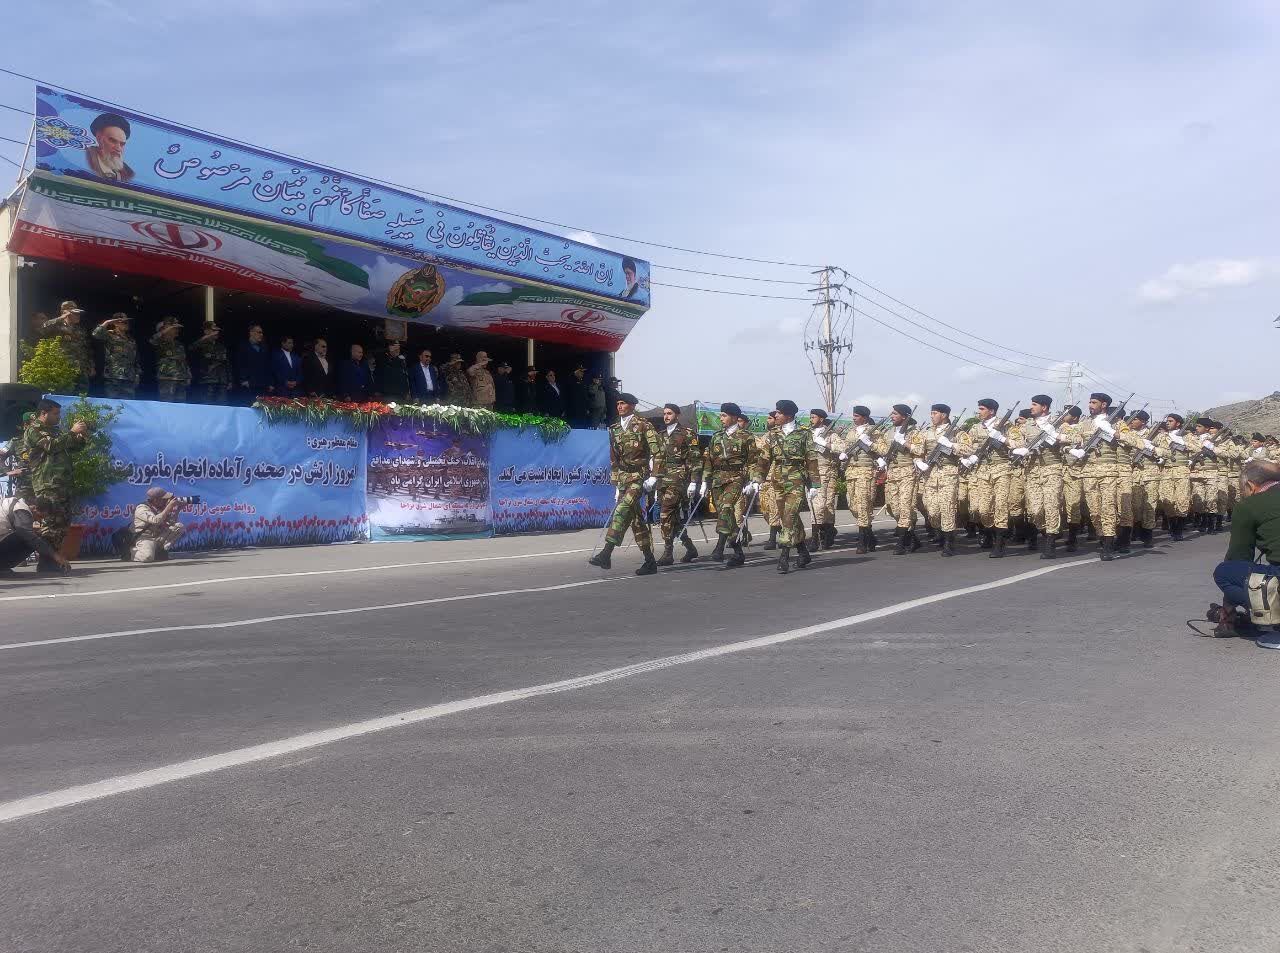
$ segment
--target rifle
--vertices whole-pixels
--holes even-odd
[[[1191,456],[1188,462],[1188,466],[1195,464],[1199,459],[1204,458],[1217,463],[1218,457],[1215,451],[1202,446],[1195,454]],[[1223,427],[1219,432],[1217,439],[1219,442],[1229,436],[1231,432],[1232,427]]]
[[[848,454],[849,460],[856,460],[867,449],[860,439],[854,441],[851,449]],[[871,435],[880,434],[884,433],[892,423],[886,419],[875,426],[871,431]]]
[[[971,466],[976,467],[993,452],[997,442],[989,434],[987,439],[974,455],[978,460]],[[1001,434],[1005,434],[1010,424],[1011,418],[1019,405],[1015,405],[1007,411],[994,427],[994,431]]]
[[[1106,437],[1106,432],[1097,427],[1083,446],[1083,454],[1075,460],[1082,465],[1089,453]],[[1113,426],[1124,417],[1126,404],[1135,394],[1131,394],[1128,398],[1108,414],[1108,422]]]
[[[1144,446],[1135,452],[1131,462],[1131,466],[1138,466],[1144,457],[1149,459],[1159,464],[1160,459],[1159,455],[1153,451],[1146,448],[1145,443],[1151,442],[1154,437],[1164,426],[1163,421],[1159,421],[1154,424],[1143,434]]]
[[[893,462],[896,457],[898,449],[902,444],[892,440],[884,458],[887,465]],[[910,423],[903,423],[901,432],[904,436],[911,428]],[[911,411],[908,415],[908,420],[912,419],[916,410],[919,405],[911,407]],[[897,431],[897,427],[892,428]]]
[[[945,453],[951,452],[939,442],[933,448],[923,461],[916,461],[916,468],[923,474],[927,473]],[[943,435],[948,440],[952,440],[958,432],[965,410],[962,410],[959,415],[954,417]]]
[[[1049,433],[1037,424],[1039,432],[1035,439],[1027,446],[1027,454],[1019,456],[1020,465],[1024,466],[1032,453],[1038,452],[1043,445],[1048,441]],[[1057,428],[1061,426],[1069,415],[1070,411],[1064,409],[1050,425],[1056,433]]]

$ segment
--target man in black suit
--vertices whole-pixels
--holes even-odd
[[[401,346],[399,340],[387,340],[385,353],[376,362],[374,392],[383,401],[405,401],[410,393],[410,385],[409,374],[405,359],[401,352]]]
[[[442,402],[446,393],[446,389],[444,377],[436,366],[432,364],[432,351],[424,348],[419,352],[417,364],[410,371],[410,381],[411,393],[418,404],[436,404]]]
[[[526,414],[540,414],[540,392],[536,368],[528,365],[525,378],[516,385],[516,391],[517,411]]]
[[[277,394],[283,396],[295,396],[299,394],[301,374],[301,362],[294,352],[294,342],[291,336],[285,335],[280,342],[280,347],[272,356],[272,368]]]
[[[578,428],[588,428],[588,396],[585,376],[586,372],[585,364],[579,362],[576,366],[571,379],[568,383],[566,399],[567,419],[571,427]]]
[[[511,364],[504,360],[498,364],[494,378],[495,400],[494,410],[503,413],[514,413],[516,408],[516,401],[515,384],[511,377]]]
[[[368,366],[364,359],[364,347],[360,344],[352,344],[350,352],[350,359],[343,361],[339,369],[339,395],[341,399],[354,402],[364,402],[370,399],[372,380]]]
[[[549,369],[545,374],[544,382],[542,386],[540,403],[541,411],[545,416],[563,419],[565,414],[565,397],[560,386],[557,382],[555,371]]]
[[[333,397],[336,391],[336,372],[333,361],[328,356],[326,339],[318,338],[313,345],[313,352],[305,356],[303,362],[303,390],[309,397]]]
[[[271,356],[264,342],[264,335],[261,325],[255,324],[248,329],[248,339],[241,342],[237,352],[237,371],[242,401],[249,405],[258,395],[273,394],[275,390],[271,364]]]

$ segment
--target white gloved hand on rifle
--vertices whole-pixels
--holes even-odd
[[[849,458],[847,452],[841,452],[838,459],[842,462],[846,462]]]
[[[893,442],[901,446],[905,446],[907,441],[906,433],[899,431],[894,433]]]
[[[709,489],[709,485],[708,481],[704,480],[701,484],[699,489],[700,495],[706,496]]]
[[[1169,437],[1170,442],[1176,445],[1184,447],[1187,445],[1185,439],[1181,434],[1171,433]]]
[[[686,489],[687,496],[692,497],[698,494],[698,482],[690,482]]]
[[[1030,451],[1026,448],[1016,448],[1011,451],[1012,455],[1019,457],[1024,457],[1028,455]]]
[[[646,493],[651,491],[657,486],[657,477],[651,476],[643,482],[643,488]]]
[[[820,490],[816,487],[809,487],[806,492],[806,495],[810,503],[811,503],[818,494]]]
[[[755,494],[759,492],[760,486],[758,482],[752,481],[745,484],[743,488],[743,493],[748,493]]]
[[[997,430],[992,429],[989,433],[989,439],[1003,445],[1007,443],[1007,439],[1004,434]]]
[[[977,455],[971,455],[963,459],[962,462],[966,467],[971,468],[977,465],[979,459]]]
[[[1078,460],[1082,460],[1085,456],[1085,451],[1081,448],[1074,448],[1069,451],[1071,456]]]
[[[938,445],[949,451],[954,448],[954,443],[949,438],[944,435],[942,435],[937,438]]]

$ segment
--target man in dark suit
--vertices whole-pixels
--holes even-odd
[[[283,396],[297,396],[300,392],[300,386],[302,371],[300,358],[294,353],[294,339],[287,335],[280,340],[280,348],[272,354],[272,369],[277,394]]]
[[[571,427],[578,428],[588,428],[588,399],[585,364],[579,362],[576,366],[572,377],[567,385],[566,405],[567,419]]]
[[[498,364],[494,378],[495,400],[494,410],[503,413],[513,413],[516,409],[516,403],[515,384],[511,377],[511,366],[509,362],[504,360]]]
[[[445,379],[438,368],[432,364],[432,352],[424,347],[419,354],[417,363],[410,372],[410,386],[413,397],[419,404],[434,404],[442,402],[446,393]]]
[[[264,342],[264,335],[261,325],[254,324],[249,327],[247,340],[242,341],[238,349],[236,366],[241,393],[241,400],[249,405],[257,395],[274,394],[275,389],[271,366],[271,357]]]
[[[402,401],[407,399],[410,393],[410,381],[405,359],[401,352],[401,343],[397,340],[387,340],[385,353],[378,359],[375,374],[374,392],[382,400]]]
[[[561,388],[556,379],[555,371],[549,369],[545,375],[544,382],[541,389],[540,405],[542,414],[549,417],[563,418],[565,414],[565,398]]]
[[[540,403],[540,390],[535,367],[529,366],[526,370],[526,377],[516,385],[516,391],[517,411],[526,414],[541,414]]]
[[[325,339],[317,338],[313,346],[313,352],[305,356],[303,362],[303,390],[309,397],[333,397],[336,392],[336,370],[333,361],[329,358]]]
[[[352,344],[350,352],[350,359],[343,361],[339,369],[339,395],[342,400],[357,402],[364,402],[370,399],[372,381],[370,371],[364,359],[364,347],[360,344]]]

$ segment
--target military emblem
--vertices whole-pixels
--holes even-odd
[[[434,265],[425,264],[415,269],[407,272],[395,281],[387,294],[386,305],[388,314],[404,318],[415,318],[423,316],[440,302],[445,292],[445,282]]]

